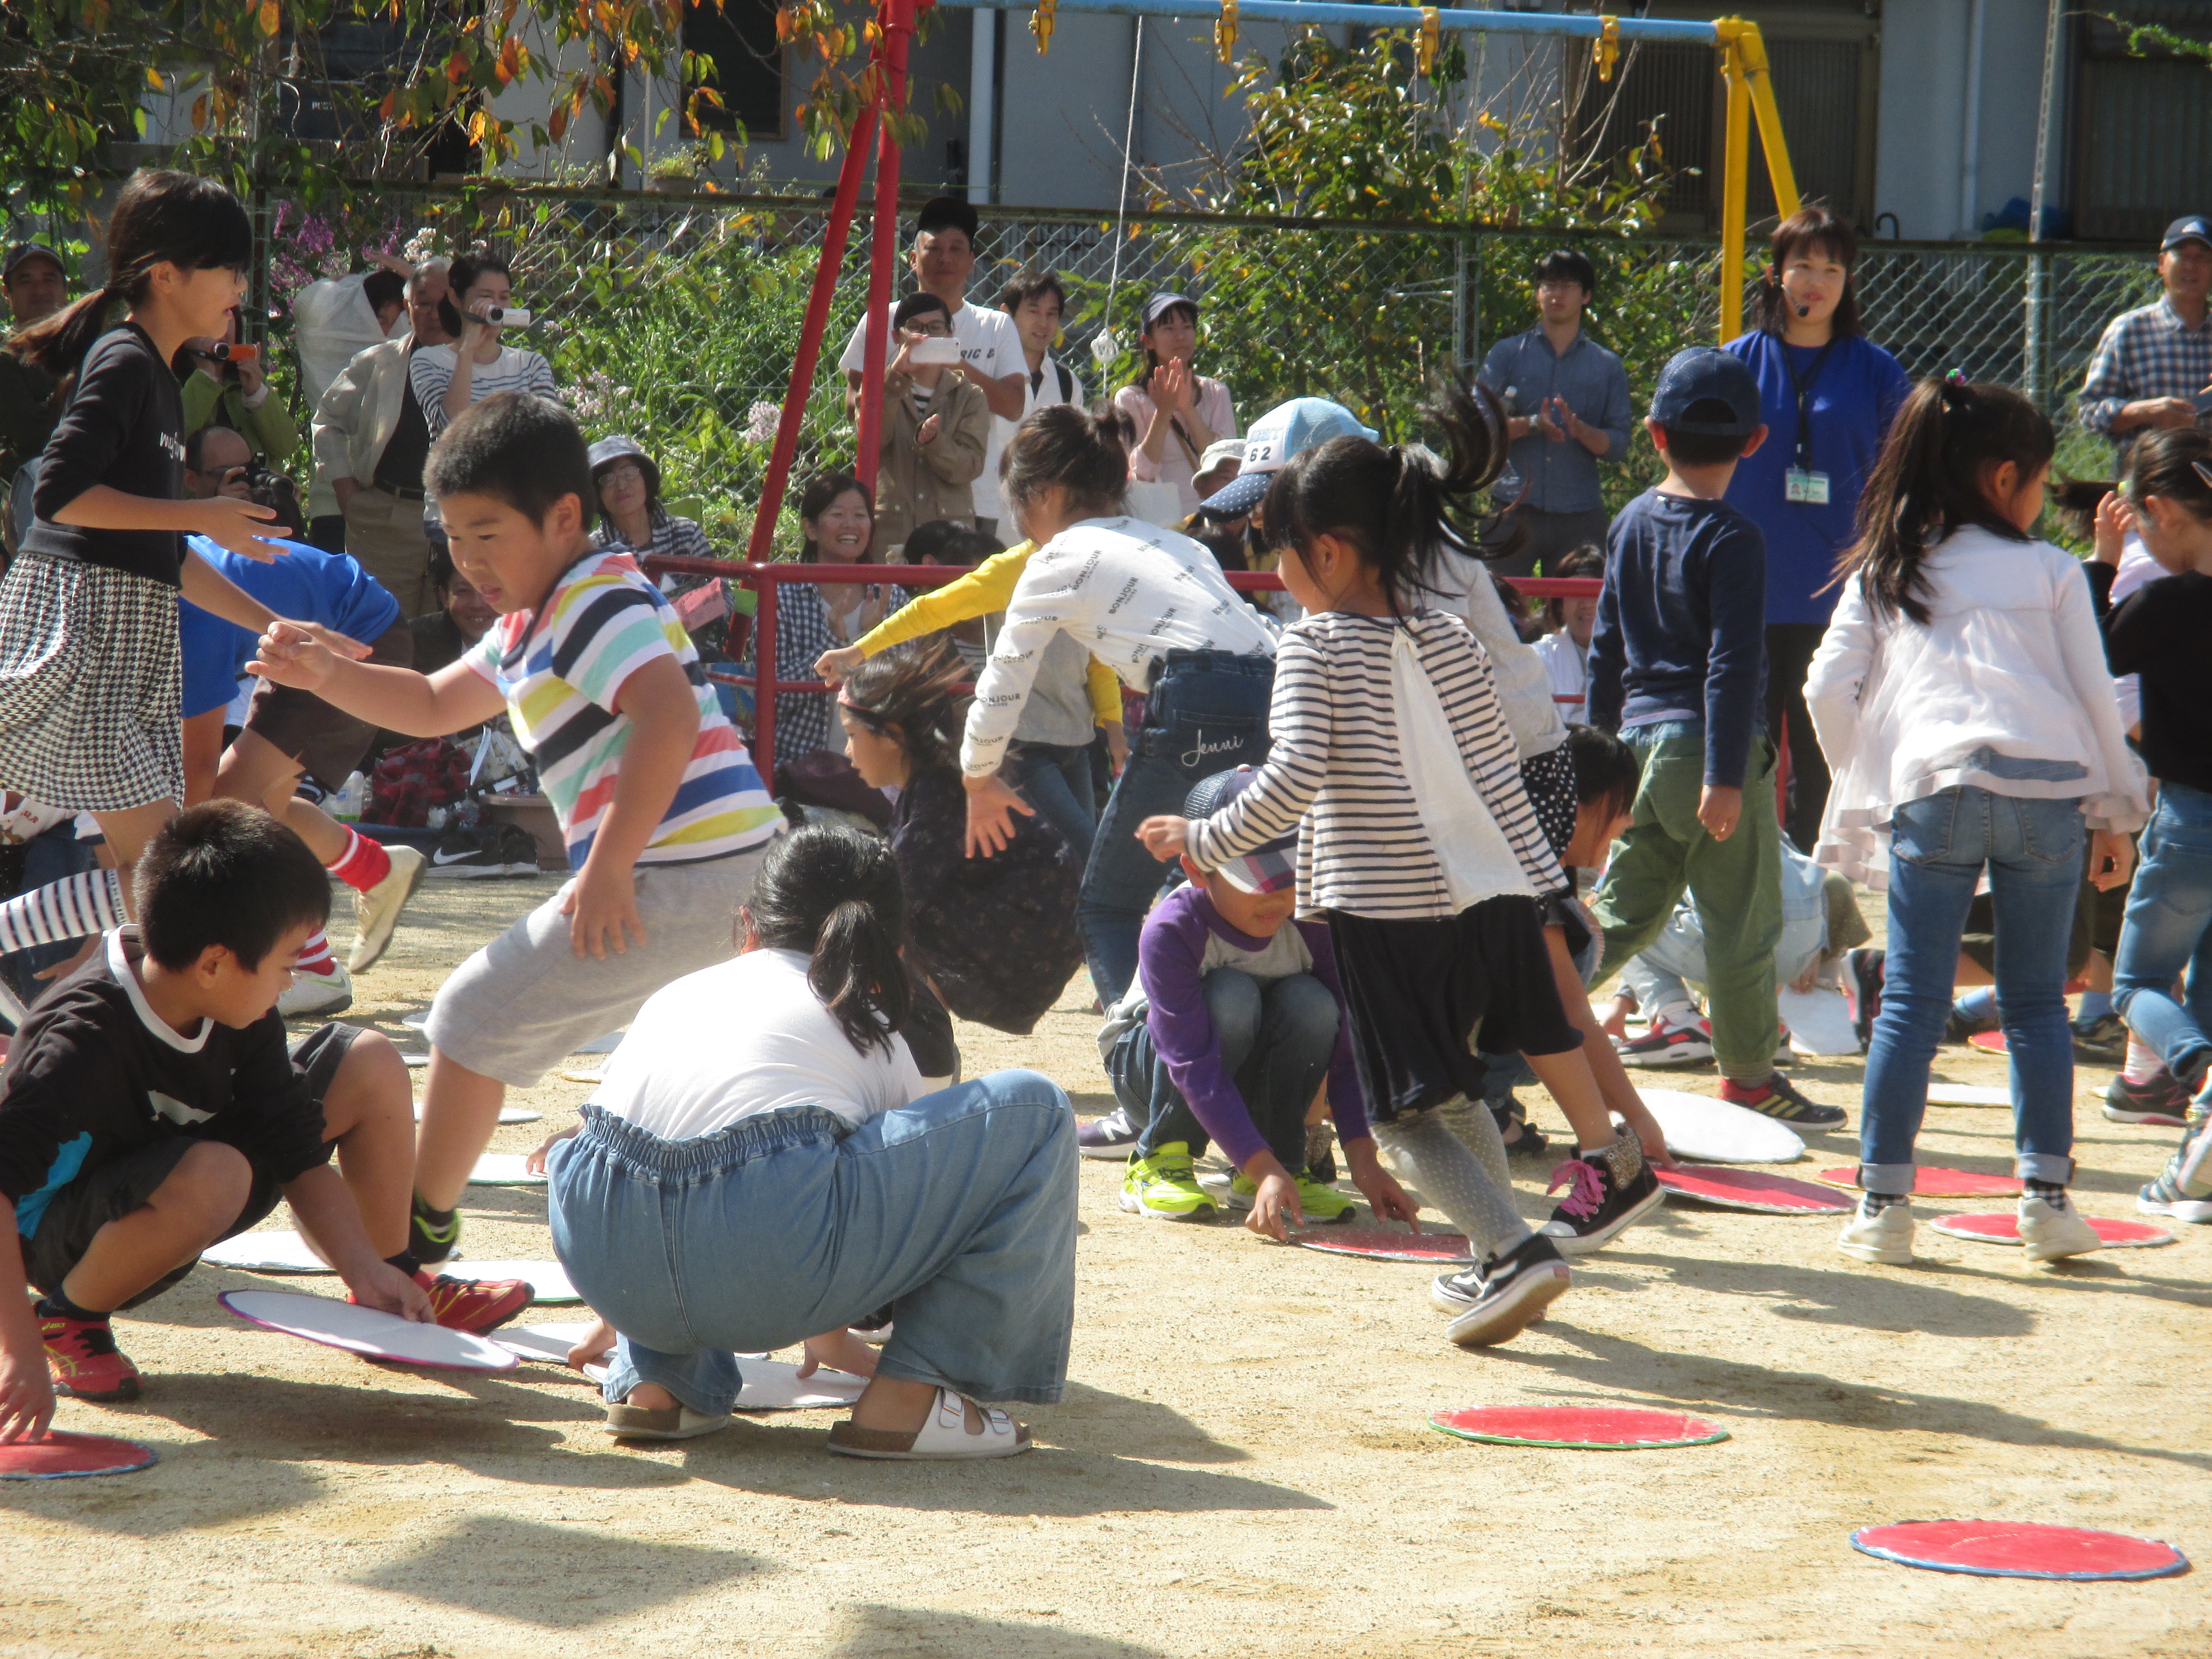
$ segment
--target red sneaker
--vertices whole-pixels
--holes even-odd
[[[133,1401],[140,1395],[140,1374],[133,1363],[117,1348],[108,1319],[81,1321],[56,1316],[40,1318],[40,1329],[57,1391],[80,1400],[112,1402]]]
[[[533,1286],[522,1280],[471,1280],[445,1273],[432,1277],[427,1270],[416,1273],[416,1279],[429,1297],[436,1322],[450,1328],[480,1334],[494,1329],[514,1318],[534,1302]]]

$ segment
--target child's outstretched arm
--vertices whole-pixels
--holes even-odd
[[[134,495],[105,484],[92,484],[52,514],[52,522],[75,527],[117,531],[167,531],[203,534],[232,552],[266,563],[283,551],[269,536],[283,536],[301,527],[275,525],[276,510],[228,496],[178,501]]]
[[[356,1200],[336,1168],[325,1162],[311,1167],[280,1188],[304,1231],[313,1237],[359,1303],[416,1322],[431,1322],[434,1316],[425,1292],[413,1279],[376,1255],[363,1226]]]
[[[264,630],[255,659],[246,665],[246,672],[280,684],[304,690],[365,721],[416,737],[440,736],[481,724],[503,712],[506,702],[497,688],[462,659],[428,677],[414,671],[344,660],[314,632],[295,623],[278,621]]]
[[[45,1436],[56,1410],[56,1399],[38,1322],[27,1293],[28,1288],[11,1205],[0,1236],[0,1444],[19,1439],[38,1440]]]
[[[1255,781],[1224,809],[1198,822],[1165,815],[1147,819],[1135,831],[1155,857],[1164,860],[1187,852],[1200,866],[1209,869],[1297,829],[1325,782],[1333,746],[1333,703],[1324,659],[1310,640],[1295,631],[1284,634],[1279,647],[1269,717],[1273,745]]]
[[[839,683],[868,658],[903,641],[1005,609],[1036,544],[1024,541],[991,557],[954,581],[914,599],[848,647],[826,652],[817,659],[816,671],[824,680]]]

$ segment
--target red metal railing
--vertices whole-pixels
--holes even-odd
[[[775,700],[778,694],[827,692],[833,688],[819,679],[781,680],[775,674],[779,588],[787,584],[939,587],[970,573],[974,567],[736,562],[650,555],[641,562],[651,574],[720,576],[758,594],[751,629],[754,671],[750,676],[709,672],[711,679],[750,687],[754,697],[753,761],[764,782],[773,787],[775,764]],[[1602,585],[1596,578],[1513,578],[1509,583],[1527,598],[1596,597]],[[1281,591],[1285,583],[1273,573],[1224,572],[1231,586],[1243,592]],[[734,629],[740,618],[733,618],[733,647],[741,641]]]

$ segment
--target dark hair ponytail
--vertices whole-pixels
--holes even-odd
[[[951,688],[963,677],[964,666],[957,653],[942,646],[917,641],[894,647],[867,659],[848,678],[839,698],[842,706],[878,736],[889,736],[892,726],[910,763],[918,769],[951,766],[962,735],[962,724],[956,716]]]
[[[2139,437],[2130,452],[2123,484],[2128,500],[2138,506],[2151,496],[2171,500],[2200,520],[2212,523],[2212,439],[2201,428],[2191,427],[2153,430]]]
[[[1504,466],[1507,451],[1504,407],[1490,388],[1450,383],[1423,409],[1423,414],[1443,428],[1449,444],[1447,460],[1419,446],[1382,446],[1362,437],[1340,437],[1294,456],[1269,485],[1262,510],[1271,546],[1302,551],[1320,534],[1334,534],[1352,542],[1375,570],[1395,611],[1430,585],[1439,550],[1447,547],[1474,556],[1497,556],[1510,548],[1492,543],[1476,553],[1484,526],[1463,530],[1455,520],[1464,501],[1491,483]]]
[[[167,262],[187,272],[222,267],[243,271],[252,264],[253,236],[251,220],[233,193],[214,179],[172,171],[139,170],[125,184],[107,225],[105,250],[110,275],[105,286],[15,334],[7,346],[17,357],[62,381],[75,374],[96,339],[106,331],[112,307],[119,301],[136,304],[144,298],[154,266]]]
[[[2019,467],[2023,481],[2048,465],[2056,447],[2050,420],[2023,396],[2003,386],[1974,384],[1955,377],[1923,381],[1909,396],[1893,421],[1861,497],[1858,514],[1859,540],[1840,560],[1837,580],[1856,575],[1875,614],[1886,618],[1900,611],[1917,624],[1928,623],[1923,561],[1933,546],[1956,530],[1973,525],[2013,542],[2033,539],[1990,503],[1984,494],[1985,473],[2009,460]]]
[[[900,953],[905,938],[905,902],[896,865],[887,842],[840,826],[811,825],[781,837],[757,874],[748,908],[753,929],[765,948],[799,951],[810,957],[809,985],[836,1018],[848,1041],[864,1055],[876,1047],[890,1053],[892,1036],[905,1026],[910,1006],[909,989]]]

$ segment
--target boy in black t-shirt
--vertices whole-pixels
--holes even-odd
[[[218,799],[183,812],[157,835],[137,868],[139,924],[110,932],[92,959],[44,996],[12,1044],[0,1085],[0,1188],[15,1225],[0,1228],[0,1440],[42,1435],[53,1411],[56,1388],[82,1400],[131,1400],[139,1394],[138,1371],[115,1346],[108,1319],[181,1281],[209,1244],[254,1226],[283,1199],[358,1302],[419,1321],[489,1329],[528,1305],[529,1286],[429,1279],[404,1249],[412,1172],[412,1103],[404,1066],[386,1039],[354,1027],[326,1024],[289,1054],[276,1006],[301,943],[327,919],[328,875],[300,838],[258,808]],[[44,1293],[34,1307],[21,1293],[27,1281]]]

